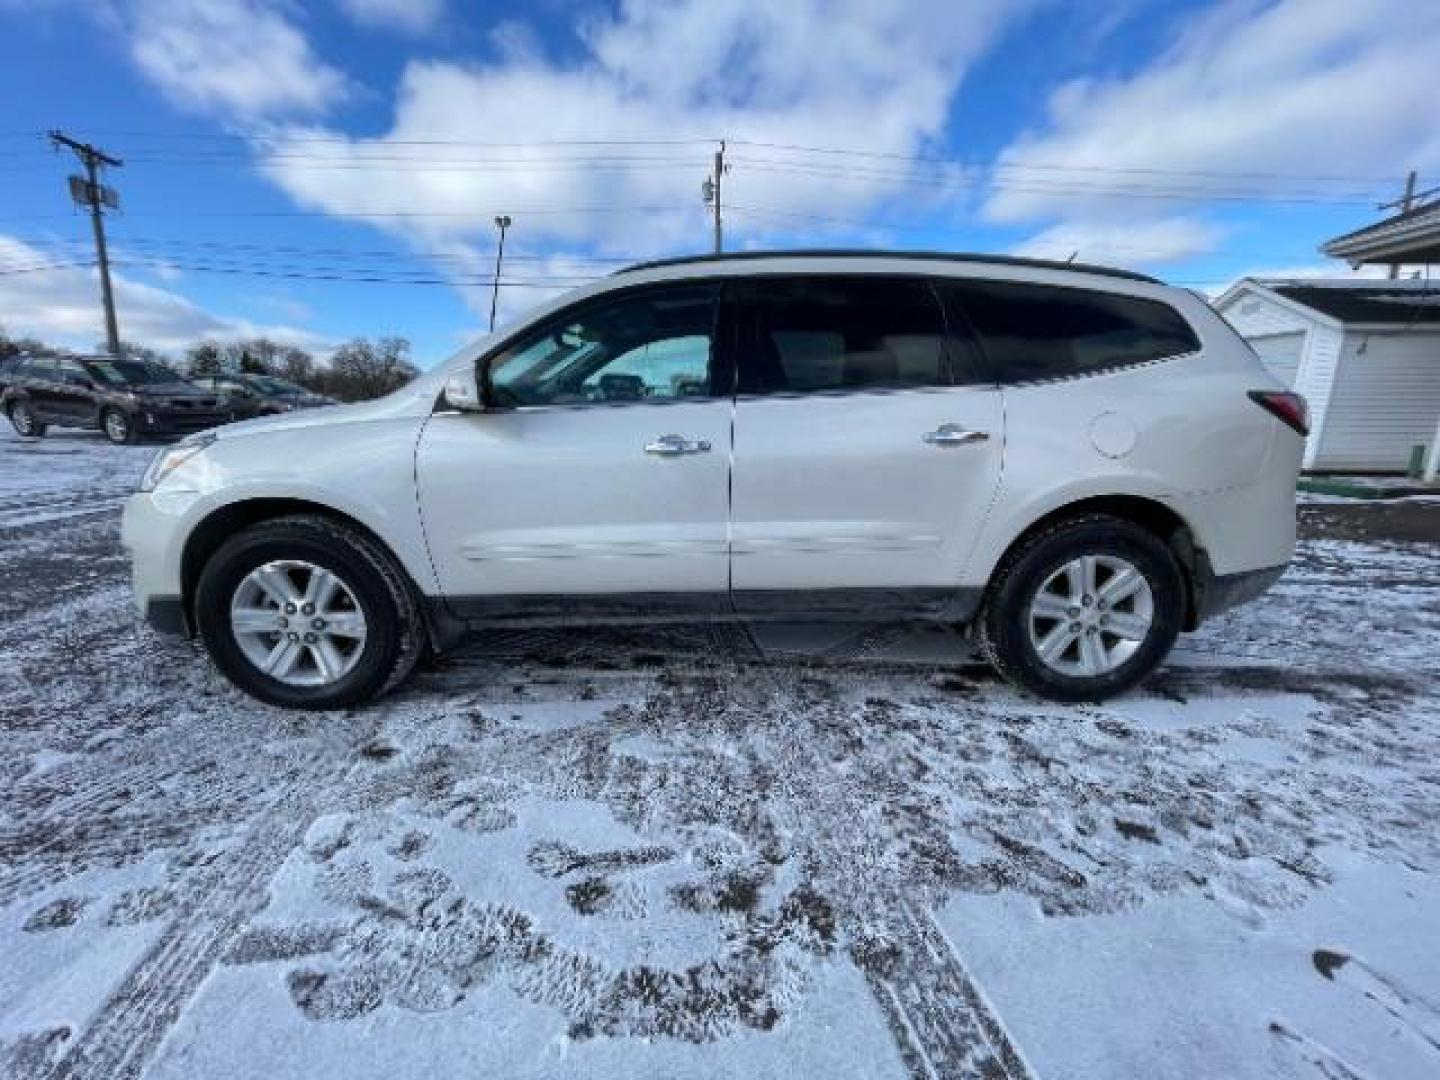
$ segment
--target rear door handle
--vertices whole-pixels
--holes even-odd
[[[946,423],[933,431],[925,432],[922,436],[922,441],[930,445],[943,447],[958,446],[987,441],[990,437],[988,432],[966,429],[959,425]]]
[[[691,439],[676,434],[667,434],[657,438],[645,446],[645,453],[662,457],[673,457],[711,452],[711,443],[705,440]]]

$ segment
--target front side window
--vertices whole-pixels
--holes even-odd
[[[967,281],[947,284],[947,293],[966,315],[990,364],[1001,382],[1011,383],[1067,377],[1154,361],[1200,349],[1192,328],[1169,305],[1153,300],[1076,288],[995,282]]]
[[[166,366],[153,361],[119,359],[90,361],[86,366],[90,374],[96,381],[115,386],[136,385],[155,385],[179,381],[178,376]]]
[[[498,354],[490,361],[490,390],[497,404],[505,407],[581,405],[595,403],[639,402],[709,396],[712,390],[712,347],[718,290],[709,284],[649,290],[609,300],[603,299],[547,323]]]
[[[275,396],[296,396],[305,394],[304,389],[295,384],[277,377],[258,375],[248,375],[245,382],[252,388],[263,394]]]
[[[848,276],[823,278],[757,278],[736,288],[737,299],[749,313],[751,325],[748,347],[742,348],[739,391],[751,394],[899,389],[953,385],[946,354],[944,315],[930,283],[921,279]]]
[[[91,378],[82,364],[73,360],[63,359],[59,362],[58,369],[59,382],[68,386],[84,386],[91,383]]]

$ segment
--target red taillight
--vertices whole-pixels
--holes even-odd
[[[1302,436],[1309,435],[1309,417],[1307,404],[1303,396],[1292,392],[1268,391],[1249,391],[1249,397]]]

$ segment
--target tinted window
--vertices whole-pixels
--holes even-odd
[[[972,324],[986,355],[1001,381],[1014,382],[1080,375],[1109,368],[1153,361],[1198,349],[1199,343],[1189,326],[1171,307],[1156,301],[1072,288],[1003,283],[965,282],[946,286]]]
[[[951,385],[952,381],[946,359],[943,314],[930,283],[920,279],[848,278],[757,278],[738,287],[735,292],[749,313],[751,329],[746,347],[741,350],[740,393],[809,392]]]
[[[179,375],[158,361],[119,359],[88,361],[87,366],[95,380],[114,385],[154,385],[180,381]]]
[[[79,361],[62,359],[59,364],[59,379],[63,384],[73,386],[82,386],[90,384],[92,380],[85,368]]]
[[[513,345],[491,360],[491,388],[499,404],[517,406],[626,402],[704,396],[711,393],[711,348],[717,296],[716,287],[706,285],[658,289],[606,301],[566,314]]]

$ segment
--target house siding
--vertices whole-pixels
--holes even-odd
[[[1306,347],[1297,372],[1294,389],[1305,398],[1310,411],[1311,431],[1306,443],[1302,464],[1305,469],[1325,468],[1320,462],[1320,453],[1331,413],[1337,373],[1344,336],[1342,332],[1326,326],[1314,325],[1307,337]]]
[[[1313,422],[1318,445],[1307,448],[1307,469],[1402,471],[1408,466],[1413,445],[1427,444],[1435,437],[1436,421],[1440,414],[1440,332],[1405,332],[1347,332],[1332,364],[1333,384],[1325,397],[1324,415]],[[1314,365],[1313,349],[1302,369]]]
[[[1313,325],[1313,320],[1308,319],[1289,308],[1253,290],[1248,289],[1240,292],[1219,309],[1221,314],[1236,330],[1242,337],[1251,338],[1307,330]]]
[[[1306,341],[1306,333],[1297,331],[1251,337],[1247,340],[1269,372],[1287,386],[1293,388],[1297,381],[1300,364],[1303,358]]]

